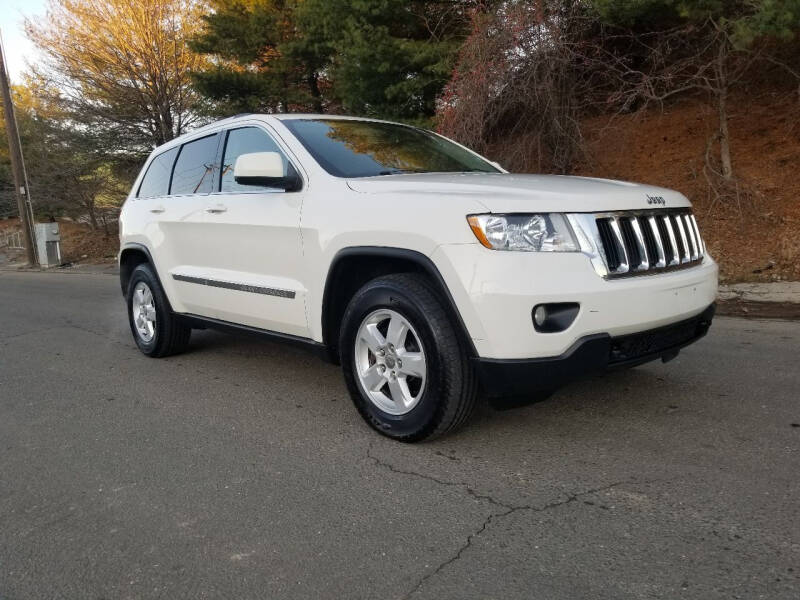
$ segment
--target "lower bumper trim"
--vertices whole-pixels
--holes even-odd
[[[573,380],[597,374],[609,369],[631,367],[659,359],[666,361],[675,358],[680,350],[702,338],[707,333],[712,321],[715,309],[714,303],[696,317],[662,327],[624,336],[612,337],[606,333],[589,335],[579,339],[563,355],[533,359],[473,359],[482,386],[490,398],[532,395],[550,392]]]

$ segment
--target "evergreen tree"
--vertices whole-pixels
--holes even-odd
[[[307,9],[303,0],[211,0],[212,11],[203,17],[205,28],[190,44],[193,50],[211,57],[210,66],[194,74],[195,87],[204,95],[217,103],[220,111],[235,112],[287,112],[291,110],[323,110],[323,100],[320,84],[321,72],[332,53],[329,48],[317,38],[311,40],[300,29],[300,24],[305,21],[303,13]]]
[[[335,50],[330,70],[335,94],[347,111],[360,114],[410,120],[430,118],[435,112],[437,98],[452,74],[457,52],[467,33],[469,2],[430,2],[394,0],[309,0],[309,7],[316,7],[311,13],[316,20],[316,30],[325,33]]]
[[[465,36],[467,3],[457,1],[427,2],[391,0],[212,0],[212,12],[204,17],[206,28],[192,43],[193,49],[209,56],[212,66],[194,75],[199,92],[219,103],[221,111],[265,111],[269,112],[342,110],[350,113],[412,120],[429,118],[435,113],[436,99],[451,74],[456,53]]]

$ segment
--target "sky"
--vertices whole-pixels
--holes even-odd
[[[43,16],[46,11],[46,0],[0,0],[0,29],[2,33],[6,57],[6,61],[12,82],[19,83],[21,74],[25,69],[25,57],[31,60],[34,56],[34,49],[25,36],[23,26],[24,17],[30,17]]]

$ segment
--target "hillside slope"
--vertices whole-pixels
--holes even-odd
[[[703,171],[706,144],[717,122],[709,107],[700,101],[688,99],[659,110],[650,110],[642,114],[620,116],[609,122],[608,117],[599,117],[585,121],[584,130],[591,156],[575,171],[580,174],[652,183],[679,190],[692,200],[705,239],[712,255],[720,263],[723,281],[745,281],[800,280],[800,116],[800,100],[796,94],[776,93],[755,98],[743,96],[733,98],[730,124],[734,168],[750,193],[741,202],[713,203]]]

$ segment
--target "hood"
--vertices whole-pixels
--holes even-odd
[[[354,191],[371,194],[413,195],[435,195],[467,199],[479,202],[490,212],[596,212],[616,210],[634,210],[690,206],[689,201],[679,192],[659,187],[613,180],[572,176],[511,174],[507,173],[424,173],[420,174],[403,174],[351,179],[347,183]]]

